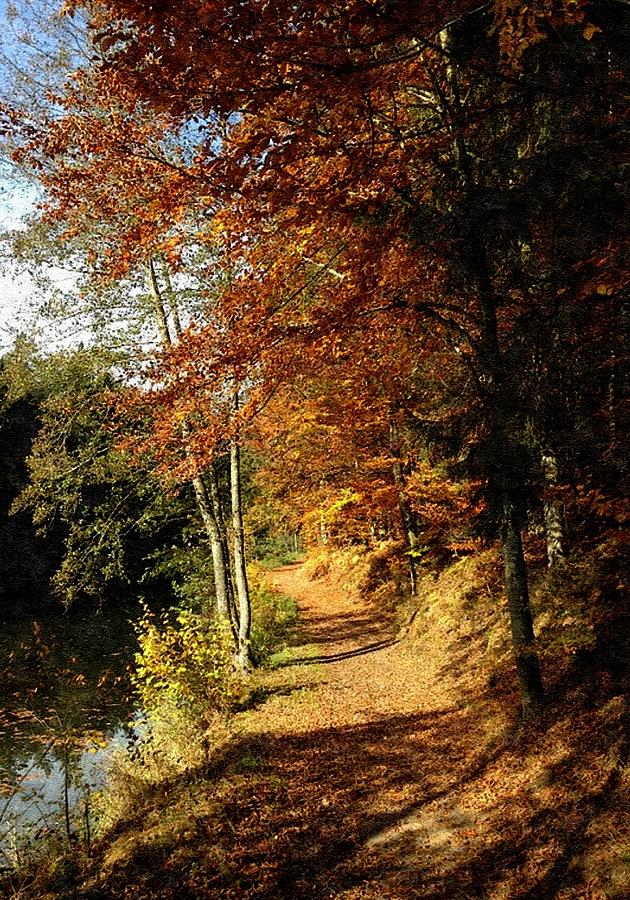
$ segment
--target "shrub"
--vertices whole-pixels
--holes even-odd
[[[560,652],[567,655],[600,649],[613,663],[627,661],[627,647],[624,648],[624,637],[627,633],[627,622],[623,597],[626,586],[623,574],[624,548],[619,546],[614,538],[596,546],[589,552],[568,559],[540,577],[532,589],[532,598],[537,616],[542,652]]]
[[[291,598],[276,592],[264,579],[264,575],[258,567],[252,566],[249,571],[250,596],[252,607],[251,651],[255,664],[259,666],[264,664],[274,652],[278,650],[286,641],[290,630],[296,623],[298,610],[297,603]]]
[[[136,656],[136,667],[132,680],[144,712],[150,716],[152,711],[169,705],[185,710],[201,722],[209,722],[216,713],[228,714],[238,692],[238,681],[233,665],[231,637],[226,626],[203,615],[181,608],[175,612],[175,621],[166,613],[158,620],[146,609],[136,628],[140,648]]]

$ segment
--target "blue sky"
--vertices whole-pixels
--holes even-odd
[[[28,308],[28,299],[33,293],[33,283],[27,272],[19,272],[16,267],[0,263],[0,353],[10,346],[16,331],[19,331],[21,322]],[[16,183],[14,176],[9,178],[6,168],[0,165],[0,241],[9,232],[19,226],[22,216],[32,211],[36,198],[36,193],[29,185]]]
[[[58,4],[49,0],[18,0],[14,3],[7,0],[0,0],[0,102],[29,106],[33,102],[32,109],[37,109],[37,102],[51,78],[59,77],[59,69],[55,66],[47,73],[46,68],[47,53],[55,50],[54,32],[46,35],[46,20],[54,21]],[[20,271],[4,258],[2,237],[19,226],[23,215],[33,212],[38,196],[37,188],[21,176],[7,158],[8,149],[0,144],[0,353],[10,346],[16,333],[27,326],[30,310],[29,299],[35,295],[33,280],[26,271]],[[29,82],[21,78],[20,70],[27,70],[36,80],[38,86],[29,88]]]

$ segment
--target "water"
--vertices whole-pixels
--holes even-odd
[[[97,613],[90,611],[54,615],[42,620],[5,626],[0,641],[0,868],[17,864],[20,846],[53,831],[65,832],[73,839],[77,831],[84,832],[90,816],[91,794],[103,786],[107,763],[116,747],[126,743],[133,731],[134,710],[127,671],[136,648],[133,628],[129,620],[139,613],[118,608]]]

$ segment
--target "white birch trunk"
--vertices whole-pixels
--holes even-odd
[[[548,569],[565,560],[565,539],[562,506],[557,499],[551,499],[543,503]],[[549,450],[542,450],[541,455],[541,464],[546,486],[551,489],[557,486],[558,480],[558,469],[556,456]]]
[[[242,509],[240,447],[237,434],[230,442],[230,471],[233,543],[234,573],[238,603],[238,640],[237,665],[243,671],[251,671],[252,665],[250,642],[251,624],[251,608],[249,588],[246,568],[245,545]],[[238,391],[235,391],[233,409],[237,413],[239,401]]]
[[[234,637],[236,642],[237,634],[231,608],[231,583],[229,575],[229,556],[222,540],[221,527],[221,518],[217,514],[218,498],[213,490],[208,491],[207,484],[201,475],[196,475],[192,481],[197,506],[211,550],[215,587],[215,598],[217,613],[220,619],[230,623]],[[150,256],[147,266],[147,275],[150,294],[153,302],[155,319],[161,342],[165,348],[172,347],[181,333],[181,327],[176,300],[169,279],[168,284],[169,303],[175,336],[171,335],[163,299],[156,273],[154,259]],[[185,448],[188,442],[189,432],[188,424],[182,424],[182,436]]]

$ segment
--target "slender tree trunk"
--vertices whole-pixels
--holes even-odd
[[[175,334],[179,339],[182,333],[182,328],[177,299],[172,283],[168,267],[164,258],[160,258],[162,276],[166,287],[166,295]]]
[[[617,406],[617,358],[614,350],[610,350],[610,373],[608,387],[608,409],[609,431],[610,438],[609,443],[610,451],[614,459],[618,446]],[[623,324],[623,313],[621,320]],[[626,329],[623,333],[628,333]]]
[[[416,519],[412,509],[402,494],[399,497],[399,507],[404,530],[408,561],[410,588],[412,596],[417,596],[417,586],[418,574],[415,554],[419,544],[416,527]]]
[[[220,538],[219,530],[216,519],[210,505],[206,486],[201,476],[196,476],[192,481],[198,509],[210,544],[213,563],[217,614],[222,621],[230,622],[234,631],[230,607],[230,593],[224,556]]]
[[[252,667],[250,640],[251,624],[251,608],[246,566],[244,530],[242,513],[240,448],[238,436],[234,436],[230,443],[230,467],[234,568],[239,618],[237,664],[242,671],[249,671]],[[237,411],[239,402],[238,391],[234,393],[234,411]]]
[[[172,346],[174,342],[169,330],[165,309],[157,279],[153,257],[149,257],[146,269],[150,293],[153,304],[155,320],[162,346],[166,348]]]
[[[319,533],[319,538],[321,546],[325,547],[328,543],[328,534],[324,516],[323,512],[324,511],[320,512]]]
[[[395,483],[397,487],[398,497],[398,502],[407,554],[411,595],[417,596],[417,569],[414,554],[418,547],[417,521],[404,490],[404,474],[398,441],[398,434],[395,422],[390,420],[390,446],[394,461],[392,469]]]
[[[557,499],[551,499],[543,503],[548,565],[549,569],[565,559],[565,536],[562,509],[561,505]],[[556,456],[549,450],[541,450],[541,465],[546,486],[549,490],[555,488],[558,482],[558,469]]]
[[[234,615],[227,540],[223,539],[221,527],[222,518],[219,493],[214,468],[210,477],[210,492],[203,477],[197,474],[192,481],[197,506],[211,550],[215,587],[215,596],[217,613],[220,619],[230,623],[235,641],[237,637]],[[150,294],[153,302],[155,319],[161,342],[165,348],[172,347],[181,333],[181,327],[176,300],[169,280],[168,285],[169,303],[175,336],[171,335],[163,299],[157,277],[154,258],[150,257],[147,264],[147,276]],[[182,437],[186,448],[189,435],[188,423],[184,422],[182,426]]]
[[[221,494],[217,463],[213,462],[206,474],[204,481],[208,487],[208,493],[211,504],[212,514],[217,525],[219,542],[224,563],[225,577],[227,586],[228,604],[231,622],[233,626],[234,634],[237,635],[239,617],[234,595],[234,588],[230,563],[231,557],[228,533]]]
[[[524,718],[530,717],[537,712],[543,700],[544,692],[538,658],[533,648],[535,637],[529,599],[527,574],[520,531],[518,525],[515,505],[509,499],[505,499],[503,505],[502,541],[507,599],[517,674],[521,696],[522,712]]]
[[[326,547],[329,541],[329,536],[324,514],[323,508],[320,508],[319,525],[319,540],[322,547]],[[325,485],[325,481],[323,478],[320,482],[320,492],[323,492]]]

